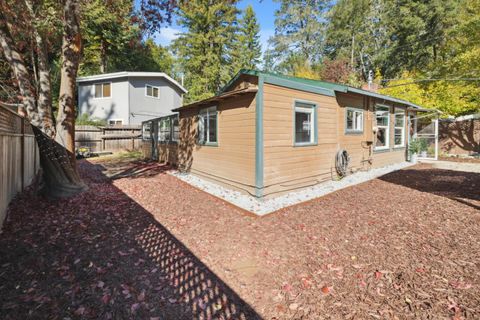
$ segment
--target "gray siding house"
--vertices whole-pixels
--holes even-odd
[[[158,72],[119,72],[113,73],[82,77],[77,78],[78,106],[79,115],[88,114],[89,117],[107,121],[111,125],[126,125],[139,124],[143,121],[171,114],[171,110],[182,106],[182,97],[187,91],[176,81],[164,73]]]

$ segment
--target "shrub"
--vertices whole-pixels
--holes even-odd
[[[75,124],[78,125],[87,125],[100,126],[98,127],[105,126],[107,124],[105,120],[103,120],[96,118],[90,118],[90,116],[88,114],[84,113],[77,117]]]

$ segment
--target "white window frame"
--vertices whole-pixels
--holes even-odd
[[[374,150],[389,150],[390,146],[390,106],[377,104],[376,106],[375,104],[375,112],[374,117],[375,125],[377,128],[377,130],[381,128],[385,128],[386,136],[386,141],[385,146],[376,146],[376,140],[375,141],[375,145]],[[381,125],[379,126],[377,122],[377,112],[379,112],[380,111],[376,109],[381,108],[385,109],[386,108],[388,110],[383,110],[380,112],[384,112],[387,111],[387,125]],[[378,133],[375,133],[375,140],[376,138],[377,140],[376,135]]]
[[[120,125],[123,125],[123,119],[107,119],[109,120],[107,122],[109,126],[116,125],[117,125],[117,123],[113,123],[113,124],[110,122],[120,122]]]
[[[95,99],[109,99],[112,97],[113,93],[113,89],[112,82],[103,82],[99,83],[94,83],[93,86],[93,92],[94,90],[93,97]],[[110,96],[103,97],[103,86],[107,84],[111,85],[110,86]],[[97,85],[101,85],[102,87],[102,92],[101,90],[102,96],[100,97],[96,97],[96,89]]]
[[[167,143],[171,141],[172,137],[171,138],[172,130],[172,122],[170,117],[167,117],[159,119],[158,124],[158,141],[163,143]],[[162,123],[168,123],[168,127],[164,128],[162,128]],[[167,137],[168,134],[168,139]]]
[[[361,108],[351,107],[347,107],[345,111],[345,132],[348,133],[363,133],[364,129],[364,110]],[[353,128],[348,128],[348,114],[349,112],[353,112],[352,118],[352,122]],[[357,116],[356,118],[357,113],[361,115],[361,121],[357,122]]]
[[[317,144],[317,135],[316,131],[317,125],[317,120],[316,111],[317,105],[313,103],[306,101],[301,101],[299,100],[294,102],[293,115],[293,142],[294,146],[309,146]],[[296,139],[297,130],[296,129],[296,112],[310,114],[310,129],[309,127],[310,133],[310,141],[306,142],[297,142]]]
[[[219,119],[216,105],[208,108],[201,109],[199,113],[198,128],[198,136],[197,138],[198,144],[203,145],[217,146],[219,138],[218,133],[218,123]],[[216,133],[216,141],[210,141],[209,129],[210,123],[210,115],[215,113],[216,117],[216,127],[215,129]],[[204,131],[205,129],[207,133],[206,137],[206,141],[203,141]]]
[[[144,122],[142,125],[142,140],[146,141],[151,140],[151,132],[153,125],[152,127],[152,122],[148,121],[150,122]],[[148,126],[149,129],[147,132],[146,128]],[[146,133],[148,132],[148,134]]]
[[[150,98],[159,99],[160,99],[160,87],[158,86],[154,86],[149,84],[145,84],[145,96]],[[148,89],[146,88],[151,87],[152,89],[152,95],[148,95],[147,91]],[[156,89],[158,90],[158,95],[156,98],[153,94],[153,90]]]
[[[171,141],[176,142],[178,142],[180,139],[180,121],[178,117],[178,116],[171,118],[171,130],[172,128],[171,137]],[[174,129],[177,128],[177,130]],[[218,117],[217,120],[218,122]],[[218,136],[217,139],[218,141]]]
[[[393,132],[394,140],[394,148],[400,148],[405,147],[405,132],[406,118],[406,114],[405,109],[397,108],[395,108],[394,115],[394,122],[393,126],[394,128]],[[396,144],[395,141],[396,132],[394,132],[398,129],[401,129],[402,134],[401,135],[401,144]],[[403,125],[404,126],[400,127],[396,125],[397,115],[402,115],[403,117]]]

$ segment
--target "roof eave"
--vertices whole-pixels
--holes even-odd
[[[412,107],[416,109],[422,109],[422,107],[413,103],[400,99],[389,96],[384,95],[369,91],[350,87],[346,87],[346,92],[350,92],[368,96],[392,102],[403,104]]]
[[[184,93],[188,93],[188,91],[180,84],[175,80],[166,74],[162,72],[131,72],[123,71],[119,72],[97,75],[92,76],[78,77],[76,80],[76,84],[80,83],[94,81],[114,79],[126,77],[149,77],[147,76],[156,77],[162,77],[177,87],[181,91]]]
[[[194,102],[184,106],[170,110],[173,112],[183,111],[184,110],[202,106],[207,105],[232,97],[248,93],[255,93],[259,90],[257,86],[252,86],[246,88],[233,91],[229,91],[219,95],[213,96],[213,97]]]

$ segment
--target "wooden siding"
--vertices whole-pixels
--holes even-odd
[[[218,116],[218,146],[197,145],[197,129],[198,121],[197,116],[200,109],[196,108],[180,112],[180,138],[178,158],[178,165],[181,170],[187,170],[193,173],[207,177],[250,193],[254,193],[255,175],[255,94],[247,94],[242,96],[221,101],[217,104]]]
[[[160,143],[158,141],[156,146],[158,153],[158,162],[163,163],[169,164],[177,167],[178,157],[178,144],[173,142],[174,143]],[[141,140],[141,150],[143,158],[152,158],[152,140]]]
[[[405,161],[406,157],[405,148],[394,149],[394,107],[406,108],[397,104],[390,104],[357,94],[351,94],[337,93],[337,97],[331,97],[268,84],[264,84],[264,180],[265,186],[263,194],[267,196],[276,193],[304,187],[336,178],[335,161],[336,152],[340,149],[346,149],[351,158],[350,167],[351,172],[371,169]],[[310,146],[294,146],[294,114],[293,107],[296,100],[311,102],[317,105],[317,118],[318,144]],[[373,151],[374,138],[373,129],[375,119],[374,108],[376,102],[391,106],[390,111],[390,146],[389,150],[378,152]],[[346,107],[354,107],[364,110],[363,133],[345,133],[345,127]]]
[[[337,100],[339,108],[338,112],[339,134],[339,148],[344,149],[348,152],[351,158],[350,165],[351,171],[366,170],[371,169],[373,136],[372,130],[374,118],[374,114],[370,112],[368,107],[369,101],[368,97],[356,94],[345,94],[337,93]],[[354,133],[346,132],[346,116],[347,108],[361,109],[363,112],[363,132],[359,133]]]
[[[327,96],[290,89],[269,84],[264,84],[264,196],[277,192],[302,187],[331,179],[334,156],[337,149],[338,134],[337,105],[335,98]],[[317,105],[317,116],[318,144],[311,146],[294,146],[293,124],[294,106],[295,100],[307,101]]]
[[[14,113],[0,106],[0,229],[5,218],[8,205],[15,195],[24,188],[31,184],[37,174],[40,167],[38,150],[34,135],[30,125],[25,119]]]

